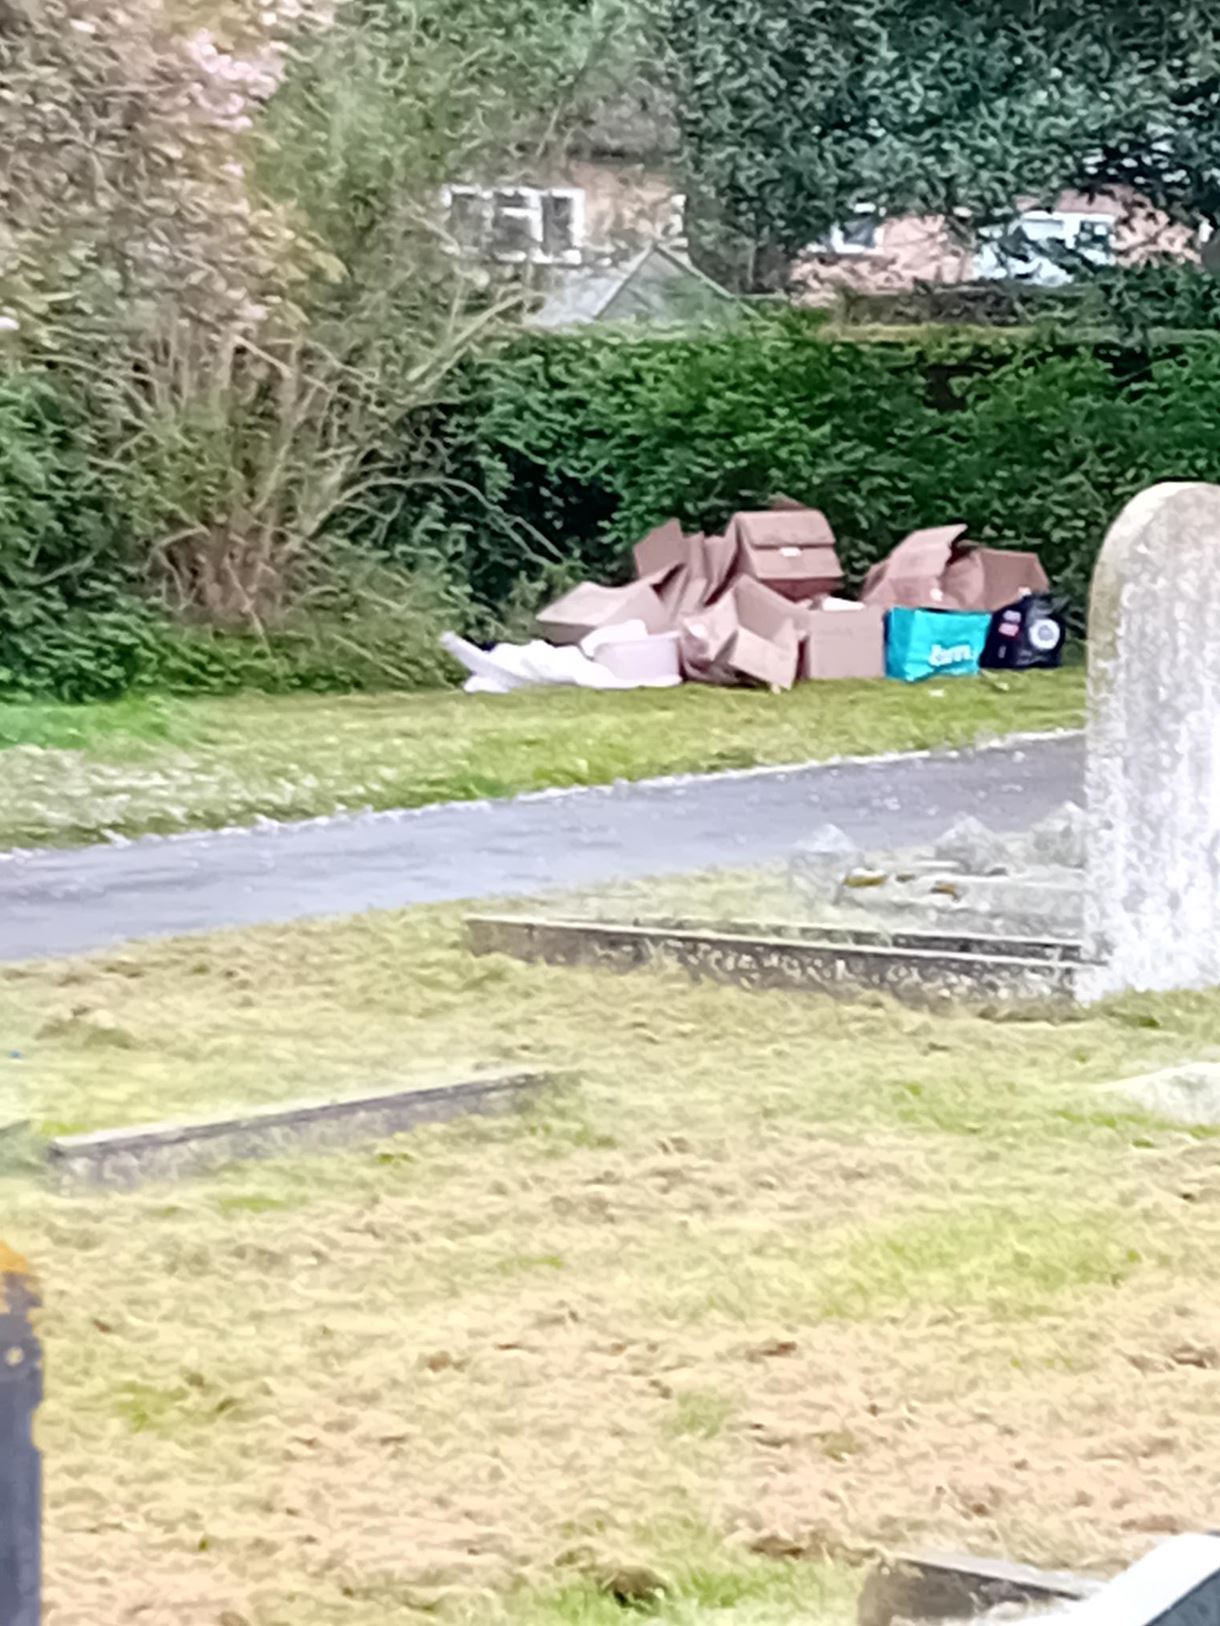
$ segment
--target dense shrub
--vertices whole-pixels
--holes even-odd
[[[1220,331],[1220,278],[1196,264],[1162,256],[1141,264],[1097,269],[1075,265],[1073,281],[1057,286],[1041,286],[1015,281],[986,281],[966,284],[920,283],[903,291],[880,293],[843,289],[838,296],[839,318],[853,324],[957,323],[997,327],[1027,327],[1035,323],[1061,323],[1142,339],[1153,333]]]
[[[475,631],[466,595],[434,571],[422,570],[410,574],[364,558],[340,555],[329,586],[288,613],[264,634],[217,628],[198,620],[185,623],[161,621],[151,681],[162,690],[218,694],[252,690],[270,693],[418,689],[443,686],[454,679],[455,671],[439,645],[439,633],[447,627]]]
[[[983,333],[924,328],[881,340],[837,335],[816,319],[788,316],[685,337],[625,337],[607,332],[525,339],[466,369],[463,393],[432,426],[436,479],[429,526],[481,600],[494,604],[545,559],[604,578],[628,571],[630,542],[672,513],[694,528],[719,528],[735,508],[760,504],[780,491],[824,507],[840,539],[843,561],[853,581],[916,525],[965,520],[976,538],[1036,548],[1080,608],[1105,529],[1126,499],[1151,481],[1180,476],[1220,480],[1220,336],[1161,344],[1095,343],[1060,333]]]
[[[88,455],[83,426],[66,395],[49,377],[15,372],[0,377],[0,691],[51,694],[70,700],[119,694],[140,680],[151,659],[151,614],[135,599],[115,515]]]
[[[425,687],[453,676],[436,643],[445,625],[477,635],[523,632],[537,603],[583,573],[610,580],[630,572],[630,543],[672,513],[692,527],[716,529],[735,508],[762,504],[779,491],[822,505],[832,519],[853,582],[913,526],[962,519],[978,539],[1035,547],[1082,614],[1095,555],[1111,518],[1132,493],[1162,478],[1220,480],[1220,338],[1106,345],[1057,334],[918,329],[884,340],[845,336],[806,318],[787,316],[714,333],[628,338],[608,333],[523,339],[466,367],[445,406],[412,416],[402,429],[411,453],[390,489],[393,507],[373,515],[368,538],[328,536],[326,569],[314,573],[308,594],[267,626],[239,632],[177,619],[141,595],[141,579],[126,555],[122,502],[86,449],[87,428],[50,375],[10,374],[0,381],[0,691],[89,700],[139,686],[208,691]]]
[[[0,377],[0,695],[52,697],[72,701],[112,698],[139,686],[226,693],[247,687],[275,691],[432,686],[452,675],[436,641],[444,625],[469,626],[473,617],[465,594],[435,570],[406,571],[332,541],[327,571],[315,570],[309,593],[272,627],[257,632],[216,629],[196,617],[174,619],[148,592],[127,546],[122,483],[108,480],[85,421],[54,374],[12,371]]]

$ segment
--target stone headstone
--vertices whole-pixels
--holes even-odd
[[[1104,543],[1093,582],[1089,617],[1090,659],[1087,777],[1088,842],[1085,925],[1090,950],[1100,964],[1083,982],[1082,997],[1093,999],[1130,990],[1188,989],[1220,984],[1220,486],[1166,483],[1140,494],[1123,512]]]

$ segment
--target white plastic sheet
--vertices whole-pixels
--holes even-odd
[[[543,686],[564,686],[598,690],[623,690],[646,686],[670,686],[681,679],[668,678],[642,683],[619,677],[578,646],[555,646],[539,640],[522,645],[498,644],[486,651],[448,631],[440,637],[443,648],[471,673],[463,688],[466,693],[504,694],[523,688]],[[613,628],[616,638],[621,640],[631,623]],[[648,636],[643,623],[639,623],[639,637]],[[584,641],[597,647],[596,635]]]

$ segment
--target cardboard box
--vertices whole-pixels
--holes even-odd
[[[669,625],[675,628],[683,616],[701,608],[711,597],[703,534],[685,535],[677,521],[671,521],[646,536],[633,550],[639,578],[655,589],[669,617]]]
[[[806,613],[806,627],[800,675],[811,680],[854,679],[876,679],[885,677],[885,611],[877,606],[839,602],[818,606]]]
[[[820,595],[834,592],[843,581],[832,530],[824,515],[818,510],[787,507],[735,515],[726,534],[739,547],[741,572],[795,602],[807,602]]]
[[[696,612],[708,604],[710,596],[708,581],[706,575],[697,575],[687,568],[675,573],[659,590],[659,595],[672,624],[676,626],[686,616]]]
[[[603,587],[589,582],[579,585],[541,612],[537,618],[541,636],[556,645],[577,644],[598,628],[635,620],[642,621],[648,633],[662,633],[671,627],[670,617],[655,589],[649,583],[638,582],[622,587]]]
[[[744,679],[780,689],[790,688],[797,677],[804,615],[787,600],[756,581],[743,577],[711,607],[683,620],[681,642],[682,665],[687,676],[707,683],[734,684]]]
[[[727,536],[705,537],[703,545],[703,552],[708,589],[708,602],[713,602],[724,588],[728,586],[736,572],[738,557],[738,548],[735,539]]]
[[[879,608],[940,608],[945,606],[944,574],[950,563],[954,547],[965,535],[967,527],[963,524],[914,531],[895,547],[888,557],[870,570],[860,595],[862,603]]]
[[[965,524],[915,531],[868,573],[860,600],[878,608],[932,609],[989,612],[1007,607],[1027,592],[1047,592],[1050,583],[1035,553],[983,547],[965,540]]]
[[[1044,593],[1049,591],[1049,581],[1036,553],[970,546],[957,552],[944,573],[943,582],[947,603],[964,610],[996,612],[1015,604],[1025,593]]]
[[[689,562],[689,545],[678,520],[670,520],[650,533],[634,546],[633,552],[638,579],[649,581],[665,577],[675,570],[686,567]]]
[[[684,561],[675,569],[669,570],[663,577],[651,579],[670,618],[670,624],[676,627],[684,615],[695,612],[710,600],[709,576],[703,535],[697,534],[683,539]]]

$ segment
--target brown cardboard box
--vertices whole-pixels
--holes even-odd
[[[820,510],[787,507],[735,515],[726,534],[740,548],[740,570],[792,601],[804,602],[837,589],[843,578],[836,552],[833,530]]]
[[[638,579],[651,581],[657,577],[663,577],[689,564],[689,546],[678,520],[670,520],[637,543],[633,550]]]
[[[661,601],[673,625],[677,625],[684,616],[695,613],[706,605],[710,598],[707,575],[696,574],[693,567],[682,569],[672,574],[658,590]]]
[[[835,607],[819,606],[807,612],[801,674],[805,679],[872,679],[885,677],[885,611],[878,607],[839,601]]]
[[[736,541],[730,536],[717,537],[705,537],[703,545],[703,551],[708,588],[708,601],[712,602],[730,582],[736,571],[738,560],[738,549]]]
[[[967,526],[961,524],[915,531],[895,547],[888,557],[870,569],[860,596],[863,603],[882,609],[897,607],[918,608],[946,608],[945,591],[942,579],[952,557],[954,545],[965,535]]]
[[[553,644],[577,644],[596,628],[636,620],[642,621],[649,633],[659,633],[670,629],[670,618],[655,589],[647,583],[638,582],[622,587],[604,587],[591,583],[580,584],[541,612],[537,618],[541,636]]]
[[[655,589],[669,617],[671,626],[676,626],[682,617],[702,607],[710,598],[707,563],[702,533],[686,536],[677,521],[670,521],[644,538],[633,550],[639,578]]]
[[[943,584],[947,602],[960,609],[994,612],[1014,604],[1027,592],[1049,592],[1049,580],[1035,553],[970,546],[957,552],[944,573]]]
[[[1017,601],[1025,591],[1047,592],[1050,583],[1035,553],[981,547],[965,540],[965,524],[915,531],[868,573],[861,595],[862,602],[882,609],[901,607],[993,612]]]
[[[683,620],[681,646],[683,669],[687,676],[709,683],[730,684],[747,679],[775,688],[789,689],[797,677],[803,614],[785,599],[751,578],[741,578],[713,606]]]

